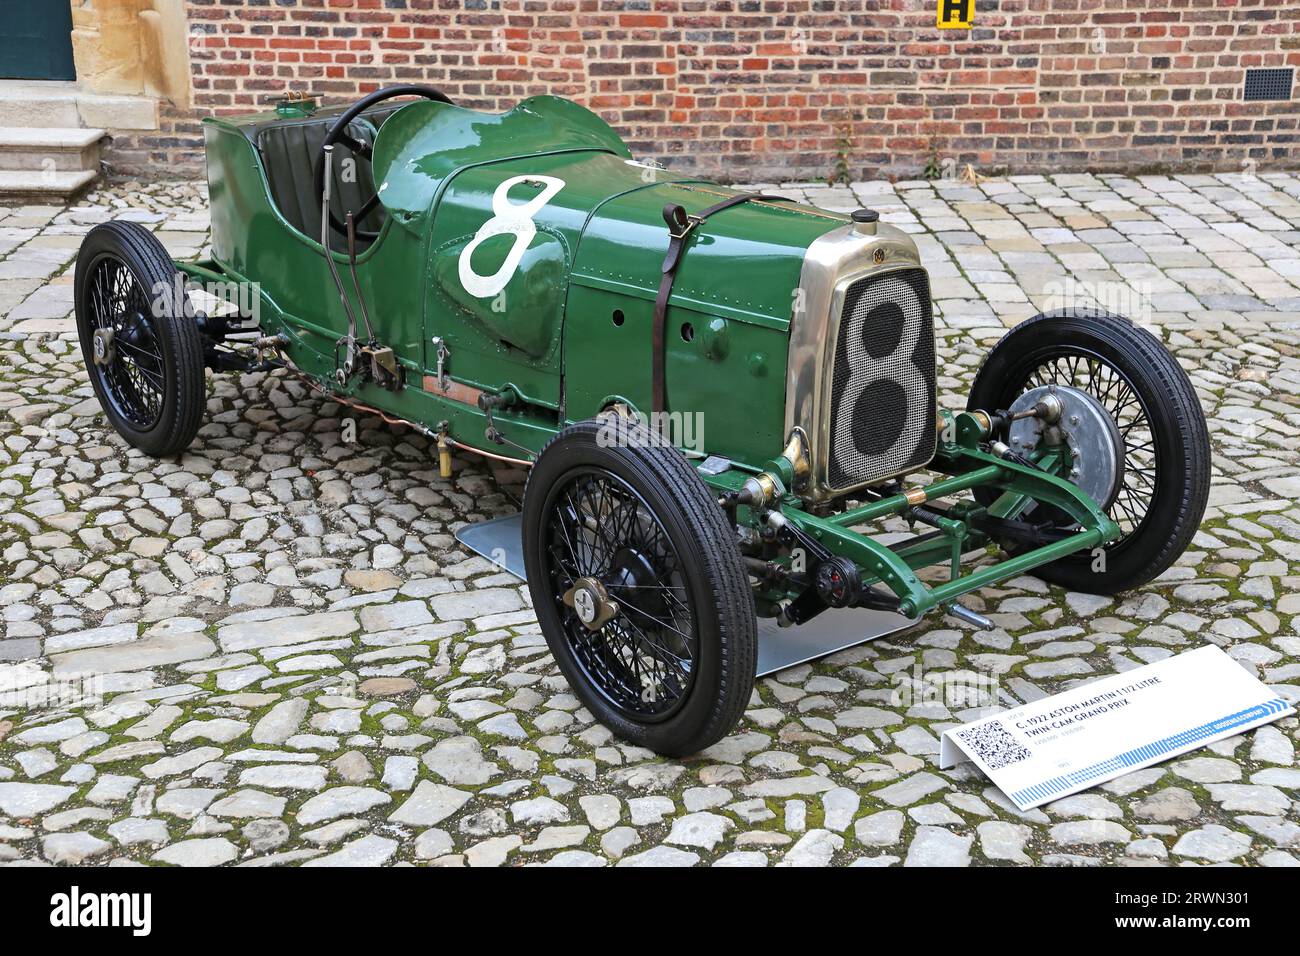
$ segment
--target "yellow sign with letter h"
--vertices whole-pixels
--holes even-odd
[[[973,26],[974,6],[974,0],[938,0],[937,17],[937,27],[943,29],[969,29]]]

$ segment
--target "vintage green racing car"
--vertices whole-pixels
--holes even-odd
[[[204,121],[213,236],[210,260],[174,263],[154,236],[134,223],[105,222],[86,235],[75,268],[76,321],[91,382],[110,422],[126,441],[155,457],[180,454],[195,437],[205,405],[205,371],[287,368],[336,400],[404,423],[427,437],[449,475],[453,448],[531,465],[523,506],[524,561],[533,605],[552,654],[582,702],[619,736],[667,755],[692,754],[728,734],[749,702],[755,673],[757,615],[798,626],[830,607],[880,607],[914,618],[939,609],[977,627],[989,623],[956,599],[1026,572],[1074,590],[1108,594],[1141,585],[1167,569],[1189,544],[1207,504],[1210,464],[1206,424],[1188,377],[1155,337],[1122,317],[1083,308],[1043,314],[1012,329],[984,360],[963,413],[939,409],[930,283],[913,241],[865,208],[849,216],[702,182],[637,162],[607,123],[571,101],[538,95],[497,116],[458,107],[432,87],[398,86],[373,92],[346,109],[321,109],[307,96],[285,96],[270,113]],[[904,518],[918,533],[886,544],[868,526],[880,518]],[[240,308],[195,309],[188,290],[197,284]]]

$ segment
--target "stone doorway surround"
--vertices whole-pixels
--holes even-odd
[[[184,0],[61,0],[71,4],[75,81],[0,80],[0,201],[66,201],[88,187],[101,174],[100,141],[118,131],[158,130],[160,104],[166,102],[184,111],[192,101],[187,23]]]
[[[92,93],[142,95],[167,100],[182,110],[191,104],[191,87],[187,21],[184,0],[70,0],[73,20],[72,43],[78,87]]]

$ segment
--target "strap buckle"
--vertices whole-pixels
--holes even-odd
[[[687,214],[682,206],[675,204],[667,204],[663,210],[663,217],[668,227],[671,238],[678,241],[682,240],[698,225],[704,221],[701,217]]]
[[[703,219],[693,215],[689,215],[684,226],[680,227],[680,231],[673,231],[670,227],[670,235],[673,239],[680,240],[685,239],[694,228],[703,222]]]

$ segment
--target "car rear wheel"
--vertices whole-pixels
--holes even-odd
[[[968,409],[1008,410],[1022,393],[1054,386],[1080,391],[1111,420],[1120,458],[1113,491],[1101,504],[1120,527],[1121,536],[1097,552],[1073,555],[1033,571],[1044,580],[1078,591],[1108,595],[1137,587],[1160,575],[1184,552],[1195,534],[1207,504],[1210,479],[1210,445],[1204,416],[1192,385],[1178,362],[1153,335],[1122,317],[1099,310],[1075,308],[1042,314],[1017,326],[996,345],[977,374],[968,402]],[[1024,519],[1058,528],[1069,524],[1062,512],[1036,507]],[[978,496],[987,504],[991,495]]]
[[[88,232],[77,257],[74,290],[78,333],[92,387],[111,425],[126,441],[148,454],[161,459],[185,450],[198,431],[204,403],[203,343],[180,275],[160,242],[136,222],[105,222]]]
[[[612,417],[578,423],[562,431],[543,449],[529,477],[523,507],[523,535],[527,578],[534,607],[551,651],[574,691],[597,719],[625,739],[665,755],[682,756],[706,748],[733,730],[750,697],[756,667],[756,630],[753,598],[735,539],[715,498],[678,451],[641,425]]]
[[[114,429],[130,444],[155,457],[167,457],[181,452],[191,443],[199,426],[205,399],[205,389],[202,339],[184,290],[183,279],[158,239],[135,222],[107,222],[92,229],[81,245],[76,265],[74,287],[76,321],[84,359],[96,395]]]

